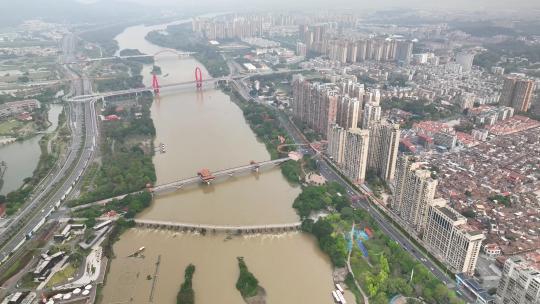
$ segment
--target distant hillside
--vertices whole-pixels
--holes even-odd
[[[129,4],[103,0],[95,3],[85,4],[72,0],[17,0],[15,1],[0,1],[0,27],[12,26],[20,23],[25,20],[32,19],[41,19],[45,21],[56,22],[98,23],[123,20],[136,17],[141,18],[146,14],[152,12],[143,7],[132,3]]]

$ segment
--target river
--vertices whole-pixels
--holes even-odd
[[[31,177],[38,164],[41,153],[39,142],[42,136],[43,135],[37,135],[23,141],[11,143],[6,145],[0,146],[0,161],[5,161],[8,168],[4,176],[4,184],[0,191],[0,194],[5,194],[17,189],[23,184],[23,180],[28,177]],[[51,124],[47,129],[46,132],[52,132],[58,127],[58,119],[63,107],[59,104],[51,104],[49,107],[48,118]]]
[[[311,236],[298,232],[279,235],[263,235],[228,238],[222,234],[204,236],[195,234],[143,229],[129,229],[114,246],[116,257],[112,262],[102,294],[102,303],[148,303],[152,282],[146,277],[154,273],[157,259],[162,256],[154,292],[153,303],[176,303],[176,295],[183,280],[184,269],[190,262],[196,266],[193,285],[197,304],[244,303],[235,286],[238,275],[236,256],[244,256],[248,266],[266,290],[268,303],[331,303],[332,267],[328,258],[319,250],[316,240]],[[221,91],[210,88],[198,93],[195,89],[172,93],[162,92],[161,97],[154,102],[151,111],[157,133],[155,144],[165,143],[166,153],[154,156],[158,184],[196,175],[200,168],[215,170],[248,164],[252,160],[261,161],[271,159],[264,145],[258,141],[243,117],[241,110]],[[253,224],[288,223],[299,221],[291,204],[301,189],[289,185],[278,168],[255,176],[251,175],[235,178],[209,186],[202,186],[157,198],[139,218],[182,222],[232,225]],[[195,67],[202,65],[192,58],[179,59],[176,55],[164,54],[156,57],[156,65],[161,67],[163,76],[158,77],[161,84],[193,80]],[[149,54],[165,50],[143,39],[150,30],[165,29],[165,24],[150,27],[136,26],[128,28],[116,38],[121,49],[130,48]],[[145,258],[127,258],[135,249],[146,246]],[[143,69],[144,84],[151,85],[150,64]],[[208,75],[204,68],[203,75]]]

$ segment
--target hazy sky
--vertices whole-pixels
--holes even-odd
[[[150,5],[168,5],[181,6],[185,5],[189,6],[200,5],[212,5],[220,7],[225,7],[230,6],[231,8],[261,6],[270,6],[276,8],[280,5],[287,7],[293,6],[294,8],[314,6],[335,7],[375,8],[379,9],[384,8],[411,7],[409,8],[444,8],[473,9],[475,10],[485,8],[507,9],[530,8],[540,9],[540,0],[195,0],[121,0]]]
[[[454,10],[469,12],[476,18],[499,16],[505,15],[513,18],[540,19],[540,0],[0,0],[0,27],[14,25],[29,19],[41,18],[48,21],[61,22],[85,22],[96,23],[125,18],[146,18],[155,13],[159,14],[177,12],[191,14],[197,14],[235,11],[239,12],[252,11],[290,10],[311,12],[318,11],[324,12],[330,9],[343,10],[353,13],[363,13],[375,10],[396,9],[398,13],[403,9],[438,9],[451,14]],[[161,9],[149,9],[140,6],[143,5],[157,6]],[[120,1],[133,2],[140,5],[127,5]],[[100,3],[93,5],[85,5],[77,2]]]

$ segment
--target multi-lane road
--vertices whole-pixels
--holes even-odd
[[[0,262],[5,262],[44,224],[48,216],[57,209],[66,198],[79,180],[92,157],[96,147],[98,133],[97,118],[93,99],[85,102],[71,102],[67,103],[68,122],[71,133],[71,141],[65,157],[59,160],[56,166],[36,188],[31,198],[13,218],[7,228],[0,236]],[[91,83],[85,76],[81,78],[71,66],[65,66],[66,75],[72,80],[71,91],[69,95],[79,95],[92,92]],[[74,59],[75,36],[69,35],[64,38],[62,45],[64,54],[60,61],[69,62]]]

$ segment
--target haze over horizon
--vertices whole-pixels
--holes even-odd
[[[347,7],[377,9],[407,8],[416,9],[438,9],[475,10],[480,9],[505,9],[512,10],[524,8],[540,9],[540,1],[532,0],[522,0],[512,1],[511,7],[508,7],[510,1],[506,0],[478,0],[474,1],[462,0],[450,1],[436,0],[432,1],[420,0],[391,0],[371,1],[361,0],[352,2],[347,0],[336,0],[331,2],[320,0],[297,0],[293,2],[282,0],[277,0],[269,2],[264,0],[254,0],[250,1],[230,0],[219,1],[213,0],[203,0],[197,1],[196,6],[212,5],[216,7],[251,8],[256,8],[256,6],[268,6],[275,7],[279,5],[286,5],[290,7],[303,7],[307,6],[318,7],[329,7],[338,9]],[[188,0],[156,0],[152,1],[144,0],[119,0],[117,1],[132,2],[145,5],[157,6],[158,5],[167,5],[179,7],[184,6],[195,6],[193,2]],[[101,0],[80,0],[87,2],[98,2]]]
[[[105,22],[109,20],[127,20],[149,18],[154,18],[164,14],[178,13],[197,14],[224,11],[289,11],[300,10],[304,12],[311,12],[335,10],[347,10],[353,13],[364,13],[379,10],[393,11],[400,13],[416,10],[425,10],[423,17],[429,18],[429,10],[438,10],[444,13],[459,12],[456,16],[460,16],[464,13],[489,18],[505,15],[525,19],[536,18],[540,13],[540,1],[530,0],[515,0],[509,8],[507,0],[481,0],[470,2],[465,0],[447,1],[438,0],[434,1],[416,0],[384,0],[375,2],[363,0],[356,1],[336,0],[331,2],[319,0],[300,0],[292,2],[283,0],[275,0],[270,2],[262,0],[241,1],[237,0],[202,0],[194,2],[187,0],[113,0],[109,1],[101,0],[30,0],[14,1],[0,0],[0,26],[7,26],[14,25],[28,19],[42,19],[48,21],[74,23],[88,23]],[[148,7],[159,7],[159,9],[148,9]]]
[[[468,9],[490,8],[497,9],[514,9],[527,8],[540,9],[540,1],[530,0],[522,0],[512,1],[511,7],[508,7],[510,1],[506,0],[479,0],[475,1],[461,0],[449,1],[437,0],[433,1],[419,0],[383,0],[375,2],[363,0],[352,2],[345,0],[336,0],[331,2],[320,0],[298,0],[293,2],[281,0],[275,0],[270,4],[274,7],[281,4],[296,7],[307,5],[321,7],[333,7],[337,8],[350,7],[363,7],[372,9],[395,8],[412,8],[416,9],[429,8],[451,8],[467,10]],[[230,7],[236,5],[241,5],[237,8],[253,8],[260,5],[264,6],[268,5],[268,1],[260,0],[245,1],[235,0],[226,0],[222,1],[210,0],[197,1],[197,5],[201,6],[210,4],[219,7],[223,6]],[[149,6],[155,6],[164,5],[180,7],[188,5],[194,6],[192,1],[186,0],[156,0],[149,2],[146,0],[116,0],[122,2],[131,2]],[[79,0],[77,1],[88,3],[94,3],[102,1],[100,0]]]

